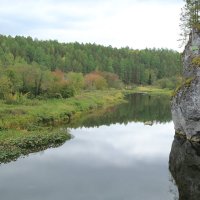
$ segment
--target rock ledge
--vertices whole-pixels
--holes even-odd
[[[172,113],[172,117],[175,126],[176,134],[183,135],[189,140],[197,142],[200,142],[200,31],[193,30],[190,35],[189,41],[188,42],[183,53],[183,74],[185,81],[183,85],[177,90],[172,99],[171,106]]]

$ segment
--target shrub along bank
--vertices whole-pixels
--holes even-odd
[[[54,127],[64,124],[67,125],[71,121],[77,119],[81,113],[92,111],[97,108],[111,106],[123,102],[124,95],[122,91],[113,89],[111,90],[93,91],[83,92],[82,94],[66,99],[54,99],[40,100],[34,99],[32,100],[28,99],[20,104],[6,104],[4,100],[0,102],[0,163],[9,161],[17,158],[21,155],[27,154],[31,152],[38,151],[50,147],[56,146],[61,144],[70,138],[70,134],[64,129],[59,129]]]

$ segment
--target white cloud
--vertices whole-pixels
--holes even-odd
[[[56,39],[63,42],[84,42],[96,43],[106,45],[111,45],[115,47],[121,47],[128,46],[132,48],[165,48],[178,49],[179,26],[180,10],[183,3],[178,0],[170,1],[152,0],[146,1],[148,0],[106,0],[97,1],[87,0],[83,1],[79,0],[42,0],[35,1],[31,0],[27,1],[23,0],[11,0],[8,2],[0,0],[1,5],[0,10],[0,25],[2,28],[0,33],[8,35],[22,35],[36,37],[40,39]]]

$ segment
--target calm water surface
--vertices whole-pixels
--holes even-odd
[[[79,124],[74,124],[70,131],[74,136],[73,140],[68,141],[61,147],[54,149],[49,149],[39,153],[32,154],[27,157],[18,159],[17,161],[6,164],[0,165],[0,199],[5,200],[109,200],[171,200],[176,199],[176,189],[171,181],[171,177],[168,168],[169,155],[174,134],[174,130],[169,109],[169,100],[165,97],[151,97],[147,95],[138,94],[129,97],[129,103],[121,105],[103,112],[92,114],[80,120]],[[152,126],[145,125],[146,121],[154,121]]]

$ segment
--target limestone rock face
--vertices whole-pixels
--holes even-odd
[[[193,30],[190,36],[188,43],[185,48],[183,55],[183,75],[185,79],[185,82],[176,93],[172,99],[172,104],[171,108],[172,112],[172,117],[175,127],[176,133],[186,136],[187,139],[194,141],[200,141],[200,66],[193,63],[194,58],[200,58],[200,32]]]

